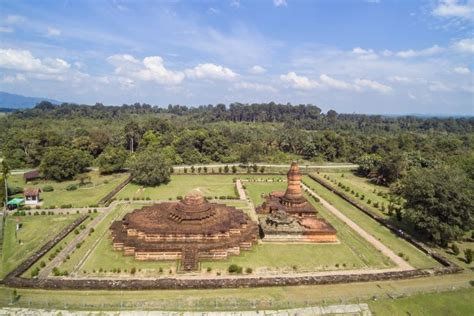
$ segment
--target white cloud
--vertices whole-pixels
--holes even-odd
[[[474,53],[474,39],[472,38],[466,38],[455,42],[453,46],[456,51],[463,53]]]
[[[61,35],[61,31],[58,29],[50,27],[48,27],[47,32],[47,36],[53,37],[55,36],[59,36]]]
[[[11,33],[15,30],[13,28],[5,26],[0,26],[0,33]]]
[[[0,81],[0,83],[10,84],[27,81],[26,77],[22,74],[15,74],[17,75],[12,76],[14,75],[4,76]]]
[[[124,54],[121,55],[119,54],[116,55],[108,56],[107,61],[110,63],[116,66],[120,66],[123,63],[132,63],[137,64],[141,62],[133,56],[132,55]]]
[[[453,91],[453,89],[445,84],[441,82],[431,82],[428,88],[429,88],[430,91],[435,92],[449,92]]]
[[[396,52],[395,55],[402,58],[407,58],[422,57],[431,56],[439,53],[443,51],[443,48],[437,45],[432,46],[432,47],[420,50],[413,50],[411,49],[403,51]]]
[[[209,63],[200,64],[195,67],[191,69],[186,69],[185,71],[186,75],[190,78],[199,79],[216,79],[231,80],[237,77],[238,75],[230,69],[222,66]]]
[[[143,63],[145,68],[138,71],[135,75],[139,78],[145,81],[155,81],[162,84],[178,84],[182,82],[184,78],[183,72],[177,71],[173,71],[166,69],[164,65],[163,60],[160,56],[152,56],[144,58]]]
[[[377,91],[384,94],[389,94],[394,90],[389,86],[385,85],[378,82],[366,79],[356,79],[355,82],[357,86],[366,88]]]
[[[253,74],[262,74],[266,72],[266,69],[264,67],[257,65],[255,65],[249,69],[249,72]]]
[[[18,24],[24,22],[26,20],[23,16],[17,15],[7,15],[7,16],[4,21],[4,23],[9,24]]]
[[[371,49],[368,49],[368,50],[358,47],[357,47],[352,50],[352,53],[358,56],[358,59],[365,60],[373,60],[378,58],[377,54]]]
[[[238,0],[232,0],[230,3],[230,5],[231,7],[240,8],[240,1]]]
[[[115,73],[121,76],[118,80],[122,86],[129,87],[133,86],[133,80],[127,77],[131,77],[143,81],[153,81],[162,84],[168,84],[172,85],[181,83],[185,77],[184,73],[181,71],[175,71],[167,69],[164,65],[163,57],[157,56],[153,56],[145,57],[142,62],[134,57],[134,56],[126,54],[111,55],[106,59],[109,63],[115,66]]]
[[[401,76],[392,76],[387,79],[394,82],[411,83],[415,82],[416,81],[412,78]]]
[[[22,71],[48,74],[61,73],[66,71],[70,68],[70,64],[63,60],[58,58],[48,58],[42,59],[36,58],[32,55],[30,51],[26,50],[8,49],[0,49],[0,67],[10,69]]]
[[[287,6],[287,1],[285,0],[273,0],[273,2],[274,6],[278,7],[283,6]]]
[[[474,1],[468,1],[464,4],[460,4],[458,0],[441,0],[438,4],[432,11],[433,15],[441,17],[452,17],[468,19],[474,19]]]
[[[306,90],[315,88],[320,86],[320,84],[316,81],[312,80],[307,77],[303,76],[299,76],[294,72],[289,72],[285,75],[280,75],[280,79],[285,82],[290,84],[293,88]]]
[[[324,85],[328,87],[337,89],[342,90],[351,90],[356,91],[360,89],[356,86],[352,84],[331,77],[325,74],[321,74],[319,78],[321,83]]]
[[[207,12],[210,14],[214,14],[213,15],[220,13],[220,10],[213,7],[210,7]]]
[[[260,92],[276,92],[277,90],[271,86],[269,85],[262,84],[249,82],[242,82],[235,84],[234,87],[239,90],[254,90]]]
[[[456,67],[452,70],[455,72],[459,74],[468,74],[470,73],[470,69],[466,67]]]

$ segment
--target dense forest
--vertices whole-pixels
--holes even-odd
[[[292,160],[316,162],[353,162],[359,165],[358,173],[382,185],[391,186],[392,192],[403,197],[406,202],[406,209],[415,227],[429,239],[445,246],[447,241],[457,239],[472,228],[474,221],[473,206],[474,196],[474,118],[424,118],[408,116],[390,117],[375,115],[339,114],[332,110],[324,113],[316,106],[267,103],[247,105],[239,104],[192,107],[173,105],[163,108],[142,104],[117,106],[64,104],[54,105],[48,102],[41,102],[33,109],[17,111],[0,117],[0,141],[3,169],[38,167],[44,177],[56,180],[71,179],[91,166],[97,166],[102,173],[112,173],[128,167],[138,184],[154,185],[168,181],[172,164],[224,163],[239,162],[245,164],[259,162],[288,163]]]
[[[131,153],[150,147],[161,152],[172,164],[191,164],[211,162],[287,162],[293,159],[303,159],[316,162],[327,161],[346,161],[360,163],[363,167],[361,171],[369,175],[382,168],[382,164],[396,160],[405,165],[431,166],[442,163],[472,171],[474,140],[474,118],[448,118],[386,117],[375,115],[339,114],[332,110],[324,114],[318,106],[267,103],[247,105],[239,104],[193,107],[175,105],[161,108],[143,104],[116,106],[63,104],[59,106],[43,101],[33,109],[18,111],[3,117],[0,122],[3,129],[0,138],[2,154],[11,168],[37,167],[50,148],[59,146],[82,151],[90,155],[93,165],[107,146],[124,149]],[[391,175],[380,180],[391,182]]]

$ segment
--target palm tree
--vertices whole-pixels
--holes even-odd
[[[7,207],[8,197],[8,189],[7,178],[10,173],[10,169],[8,165],[4,159],[2,162],[2,171],[1,169],[3,180],[4,178],[5,196],[5,211]]]

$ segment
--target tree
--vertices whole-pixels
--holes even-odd
[[[473,258],[473,250],[471,249],[465,249],[464,252],[466,263],[469,264],[472,262]]]
[[[474,186],[473,181],[466,177],[464,173],[456,169],[449,169],[446,167],[439,167],[434,169],[413,169],[401,182],[400,186],[397,190],[403,197],[406,200],[405,209],[406,218],[414,224],[416,229],[427,238],[439,245],[446,246],[450,241],[457,240],[467,231],[473,228],[474,224],[474,211],[471,204],[474,200]]]
[[[160,152],[151,149],[147,149],[137,153],[130,163],[130,168],[133,179],[132,181],[138,184],[150,186],[156,186],[169,181],[170,177],[170,170],[171,164],[162,156]]]
[[[407,160],[404,155],[400,154],[393,154],[386,157],[381,161],[378,169],[378,173],[381,178],[381,182],[384,184],[390,184],[402,178],[406,173],[408,166]]]
[[[459,247],[454,243],[453,243],[451,247],[451,249],[453,253],[455,256],[459,255],[460,251]]]
[[[8,184],[7,180],[10,173],[10,168],[8,164],[5,160],[2,160],[2,181],[0,182],[0,186],[2,186],[2,188],[0,191],[0,197],[2,197],[1,201],[4,202],[5,207],[7,206],[8,198]]]
[[[73,178],[78,174],[85,171],[87,167],[91,165],[92,157],[88,153],[81,150],[64,147],[60,146],[61,147],[55,147],[49,148],[41,161],[40,167],[40,171],[45,178],[60,181]]]
[[[97,159],[97,163],[99,167],[100,173],[106,174],[116,172],[121,170],[124,168],[128,155],[127,151],[121,147],[117,147],[107,146]]]
[[[380,165],[381,159],[380,155],[374,154],[366,154],[362,156],[357,160],[357,164],[359,165],[358,169],[358,173],[363,176],[367,176],[372,172],[378,171],[377,170]]]

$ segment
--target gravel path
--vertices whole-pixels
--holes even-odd
[[[390,249],[351,220],[336,208],[318,195],[306,185],[302,184],[303,189],[307,190],[309,194],[313,196],[318,198],[324,207],[345,223],[354,230],[377,249],[381,251],[385,256],[389,257],[392,261],[396,263],[398,267],[402,270],[410,270],[415,269],[404,260]]]

